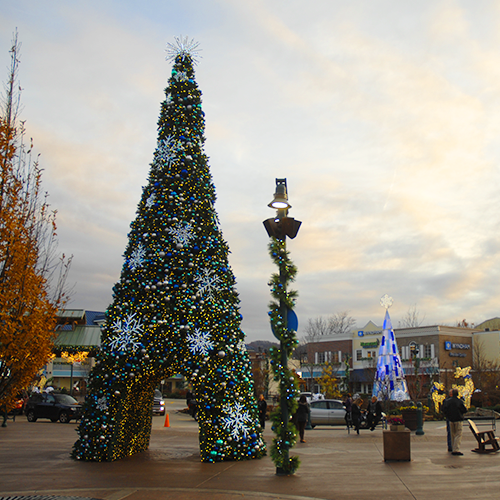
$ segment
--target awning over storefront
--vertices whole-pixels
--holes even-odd
[[[55,341],[55,350],[64,350],[68,348],[76,348],[99,349],[101,344],[101,328],[97,326],[87,326],[79,325],[70,331],[65,330],[57,332],[57,337]]]

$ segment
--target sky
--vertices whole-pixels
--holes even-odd
[[[395,327],[413,307],[423,324],[455,324],[463,319],[475,324],[500,315],[500,211],[497,206],[500,178],[500,3],[493,1],[422,0],[414,3],[395,0],[166,0],[0,1],[0,80],[7,81],[12,35],[17,28],[22,46],[19,78],[22,87],[23,119],[44,169],[43,180],[52,207],[58,211],[59,252],[75,256],[68,282],[75,287],[69,308],[104,311],[111,302],[111,289],[119,278],[129,229],[147,178],[157,139],[157,121],[171,69],[164,50],[176,37],[187,36],[200,43],[201,58],[195,69],[206,116],[205,148],[217,193],[216,205],[241,301],[242,325],[248,340],[274,340],[268,323],[269,277],[276,270],[267,252],[268,236],[261,222],[275,214],[267,205],[273,198],[276,178],[287,178],[291,216],[303,222],[298,235],[287,244],[299,272],[293,287],[300,293],[295,308],[299,321],[298,337],[304,337],[308,319],[348,311],[359,329],[370,320],[382,325],[384,312],[379,298],[387,293],[395,300],[390,312]]]

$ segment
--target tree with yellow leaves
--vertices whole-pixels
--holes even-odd
[[[19,86],[17,82],[19,47],[16,33],[12,42],[10,75],[6,86],[3,107],[0,118],[0,411],[8,412],[18,393],[27,387],[45,364],[51,354],[57,311],[66,301],[65,283],[71,260],[63,257],[56,259],[55,248],[57,243],[55,217],[56,213],[50,210],[46,193],[42,192],[41,181],[41,170],[37,160],[33,160],[31,153],[32,146],[26,148],[23,123],[18,121],[19,101]]]
[[[323,366],[321,377],[315,379],[320,386],[322,392],[326,398],[332,398],[337,399],[341,397],[338,385],[338,380],[336,376],[338,370],[331,364],[326,362]]]

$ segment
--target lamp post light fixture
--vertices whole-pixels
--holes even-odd
[[[295,238],[301,225],[301,221],[297,221],[293,218],[288,217],[288,211],[291,207],[288,201],[287,185],[286,178],[282,179],[276,179],[276,191],[274,195],[274,199],[268,204],[269,207],[277,210],[277,214],[276,217],[265,220],[263,223],[269,236],[284,241],[288,235],[291,239]]]
[[[275,452],[278,457],[275,461],[277,464],[276,475],[288,475],[293,474],[297,466],[289,456],[290,441],[289,418],[289,398],[295,398],[296,392],[293,375],[288,368],[288,354],[296,344],[295,332],[288,330],[289,314],[296,318],[292,310],[293,302],[291,298],[292,294],[287,291],[287,282],[294,277],[290,275],[290,269],[295,274],[295,268],[288,260],[286,249],[286,237],[295,238],[302,223],[287,216],[291,206],[288,200],[287,183],[285,178],[276,179],[276,190],[273,199],[268,206],[277,210],[276,217],[265,220],[263,223],[270,238],[274,238],[270,245],[271,255],[279,267],[279,279],[274,278],[272,293],[275,298],[279,298],[279,302],[277,314],[270,313],[273,333],[280,342],[279,358],[274,359],[274,367],[280,378],[280,410],[281,414],[280,429],[280,435],[275,439],[276,445]]]

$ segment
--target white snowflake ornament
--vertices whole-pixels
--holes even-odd
[[[198,293],[202,296],[207,296],[210,300],[214,301],[214,293],[218,292],[223,288],[219,285],[222,281],[219,276],[215,275],[215,271],[203,268],[198,276],[194,278],[194,281],[198,283]]]
[[[393,304],[393,298],[391,297],[387,294],[385,294],[385,295],[381,297],[380,302],[381,306],[385,308],[386,310],[390,308]]]
[[[188,80],[189,78],[186,72],[180,71],[181,72],[177,72],[174,76],[174,79],[178,82],[184,82]]]
[[[188,223],[179,223],[174,226],[167,229],[167,232],[172,235],[174,240],[176,244],[183,246],[189,243],[189,241],[195,238],[195,234],[193,232],[193,227]]]
[[[140,267],[142,267],[145,261],[146,254],[146,250],[141,242],[133,251],[130,257],[127,262],[130,269],[134,271]]]
[[[233,439],[238,439],[242,434],[245,438],[250,434],[250,430],[247,424],[251,423],[251,420],[249,412],[241,403],[236,402],[232,407],[229,403],[222,408],[225,415],[222,419],[224,429],[228,431]]]
[[[155,205],[154,204],[156,201],[156,197],[154,193],[152,193],[148,198],[145,203],[145,204],[147,208],[150,208]]]
[[[199,354],[207,356],[210,350],[214,349],[214,343],[210,339],[210,333],[201,331],[200,329],[196,328],[193,334],[188,334],[187,339],[189,346],[190,351],[194,354]]]
[[[97,402],[96,406],[98,410],[105,411],[109,408],[108,407],[107,401],[105,395],[97,400]]]
[[[155,152],[157,157],[160,161],[164,162],[166,167],[170,168],[172,164],[177,158],[177,154],[178,148],[176,144],[176,140],[172,136],[168,136],[166,139],[158,141],[157,148]]]
[[[138,321],[135,317],[135,312],[134,314],[130,314],[124,319],[118,319],[112,324],[111,329],[115,332],[115,336],[111,340],[109,344],[112,350],[123,351],[130,347],[135,352],[140,345],[139,338],[143,331],[143,324]]]
[[[244,340],[239,340],[237,344],[237,349],[241,351],[242,353],[246,353],[247,352],[247,348]]]

